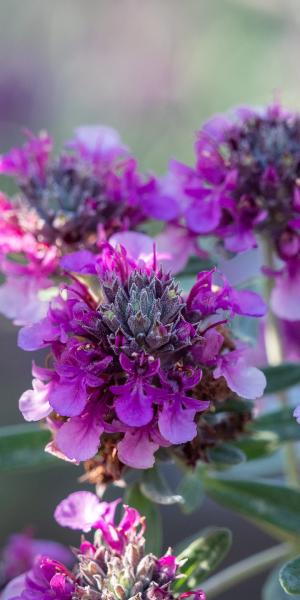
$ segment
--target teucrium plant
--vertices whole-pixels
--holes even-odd
[[[239,581],[271,567],[276,567],[262,591],[266,600],[275,594],[298,595],[300,591],[299,547],[300,525],[300,500],[298,455],[299,411],[293,404],[293,388],[300,384],[299,284],[300,244],[300,116],[276,104],[265,109],[239,108],[228,115],[218,115],[202,126],[196,138],[196,161],[193,167],[173,161],[163,178],[139,172],[137,162],[115,131],[104,127],[80,128],[58,157],[52,157],[52,141],[48,134],[30,135],[23,147],[15,148],[0,158],[0,173],[13,177],[18,188],[13,198],[0,197],[0,259],[5,281],[0,290],[0,310],[21,327],[18,344],[26,351],[49,349],[44,365],[33,364],[33,386],[20,397],[20,408],[25,420],[38,423],[0,429],[0,469],[6,470],[72,463],[80,470],[81,480],[93,484],[99,497],[81,490],[60,503],[54,515],[59,523],[95,536],[83,538],[76,551],[74,567],[61,557],[62,548],[42,546],[25,533],[10,540],[1,558],[1,586],[13,577],[2,598],[77,600],[174,599],[193,595],[199,599],[216,597]],[[185,515],[201,507],[206,495],[255,523],[281,543],[212,575],[232,544],[229,530],[211,526],[181,544],[173,555],[163,543],[160,505],[178,504]],[[124,486],[125,513],[121,519],[115,516],[117,505],[103,500],[110,485]],[[278,398],[277,407],[261,396],[264,392]],[[251,264],[260,246],[260,271]],[[225,274],[217,267],[221,258]]]

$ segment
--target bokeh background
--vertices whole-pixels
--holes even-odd
[[[38,0],[0,0],[0,151],[5,150],[21,140],[21,128],[27,127],[35,131],[46,128],[54,135],[57,147],[70,137],[74,128],[80,124],[102,123],[116,127],[137,156],[143,168],[163,173],[171,156],[192,162],[194,132],[213,112],[226,110],[233,105],[247,103],[260,104],[268,102],[278,95],[289,107],[300,108],[300,71],[298,61],[300,46],[300,13],[298,0],[50,0],[42,2]],[[39,536],[48,536],[75,543],[77,537],[61,530],[53,523],[52,514],[57,502],[77,487],[78,468],[60,465],[45,472],[0,474],[0,547],[8,534],[30,524],[34,525]],[[173,544],[185,536],[207,525],[229,525],[234,531],[234,546],[224,565],[269,545],[271,540],[241,519],[207,501],[196,514],[183,518],[175,507],[163,511],[166,544]],[[0,424],[12,424],[21,422],[17,407],[18,396],[30,385],[31,356],[16,349],[16,329],[3,318],[0,322],[1,359],[0,364],[1,387]],[[221,594],[219,599],[228,600],[242,593],[245,600],[262,597],[259,591],[263,577],[242,585],[238,591]]]

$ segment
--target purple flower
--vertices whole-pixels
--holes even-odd
[[[180,566],[175,556],[168,553],[159,558],[152,554],[146,554],[144,534],[146,526],[145,519],[133,508],[125,505],[121,518],[117,519],[115,513],[120,500],[109,503],[99,501],[96,495],[83,491],[73,493],[61,502],[56,509],[55,518],[60,525],[85,531],[94,530],[94,538],[92,542],[82,536],[79,549],[73,549],[76,559],[73,571],[68,570],[63,564],[46,556],[38,557],[33,566],[26,574],[13,580],[4,591],[3,600],[70,600],[84,598],[92,600],[100,600],[104,597],[134,597],[141,589],[146,600],[172,600],[185,598],[187,594],[175,596],[171,586],[180,575]],[[195,595],[196,600],[205,600],[205,595],[200,589],[187,595]]]
[[[153,465],[155,451],[161,446],[173,446],[190,441],[197,435],[197,415],[209,408],[210,397],[206,396],[201,377],[204,368],[206,385],[208,377],[213,387],[216,377],[224,377],[232,391],[247,398],[256,398],[262,394],[265,384],[264,376],[256,370],[243,364],[233,339],[228,346],[229,331],[224,337],[221,328],[236,314],[259,315],[264,313],[265,307],[258,295],[251,292],[237,292],[219,277],[221,285],[215,283],[215,271],[201,273],[186,299],[172,276],[157,267],[155,253],[152,264],[141,261],[135,262],[122,247],[115,249],[106,243],[98,257],[91,256],[91,271],[88,262],[84,263],[86,272],[97,273],[85,279],[81,271],[79,283],[73,272],[70,285],[63,285],[60,298],[52,301],[47,317],[39,324],[21,329],[19,341],[26,350],[49,346],[51,350],[51,367],[39,371],[34,366],[35,388],[24,393],[19,401],[26,420],[39,420],[45,417],[55,439],[50,450],[77,462],[96,456],[104,439],[111,437],[116,445],[120,460],[131,467],[148,468]],[[76,255],[71,261],[72,269],[76,268]],[[79,255],[79,269],[82,270],[82,261]]]
[[[36,136],[27,131],[27,140],[22,147],[12,149],[5,155],[0,156],[0,172],[14,178],[19,190],[18,196],[11,201],[0,194],[0,269],[8,279],[0,289],[0,311],[19,325],[32,324],[46,314],[49,297],[44,293],[62,276],[57,260],[64,256],[63,268],[70,268],[69,253],[78,251],[77,270],[84,272],[85,264],[104,241],[124,233],[122,243],[132,245],[130,238],[132,232],[152,218],[168,222],[176,216],[169,200],[163,206],[159,192],[159,183],[153,175],[145,176],[139,172],[137,162],[124,146],[117,132],[110,128],[100,126],[78,128],[74,137],[56,159],[52,157],[53,141],[46,132]],[[168,252],[166,257],[172,268],[181,268],[187,260],[192,246],[190,238],[185,231],[170,225],[170,230],[160,234],[158,242],[165,254],[166,239],[176,236],[182,250]],[[151,238],[139,232],[134,233],[150,246],[153,255],[153,245]]]
[[[72,556],[70,551],[59,543],[48,540],[35,539],[30,531],[21,533],[11,535],[1,553],[0,559],[1,579],[0,585],[20,575],[32,567],[35,559],[38,555],[45,554],[50,558],[58,561],[62,561],[70,564],[72,561]]]
[[[172,161],[165,184],[168,188],[173,181],[173,195],[179,199],[181,207],[181,217],[185,217],[186,225],[191,234],[213,235],[222,241],[228,252],[237,253],[253,248],[262,240],[270,246],[274,255],[283,265],[282,271],[275,279],[275,287],[272,297],[272,307],[278,316],[290,320],[300,320],[299,304],[300,218],[300,193],[299,189],[300,167],[299,163],[300,141],[300,115],[283,109],[278,103],[262,109],[243,107],[236,109],[229,116],[217,115],[208,121],[197,134],[195,148],[196,160],[194,168]]]
[[[266,385],[266,379],[262,371],[252,366],[248,366],[245,355],[245,349],[239,349],[230,352],[219,357],[216,368],[214,371],[214,377],[218,378],[222,376],[226,379],[228,386],[237,394],[242,397],[253,400],[259,397],[262,388],[264,389]]]

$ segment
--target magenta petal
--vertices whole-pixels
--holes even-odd
[[[154,241],[151,237],[143,233],[137,232],[125,231],[127,232],[120,232],[115,234],[109,239],[109,243],[114,247],[121,245],[125,248],[129,257],[137,261],[142,260],[146,262],[153,256]]]
[[[193,252],[195,243],[195,239],[189,233],[186,229],[173,225],[169,225],[154,239],[157,252],[157,260],[158,264],[163,266],[164,269],[174,274],[178,273],[183,270],[190,256]]]
[[[58,335],[58,329],[53,327],[51,323],[47,317],[31,325],[24,326],[19,332],[18,339],[18,346],[22,349],[28,351],[32,351],[37,350],[49,345],[51,340],[57,339]]]
[[[209,233],[217,227],[220,221],[221,215],[221,210],[219,200],[210,197],[207,199],[200,199],[192,203],[192,204],[187,210],[186,218],[187,224],[191,231],[201,234]]]
[[[241,290],[231,289],[230,294],[230,300],[232,304],[233,310],[238,314],[256,317],[264,316],[267,311],[267,305],[259,294],[248,290]]]
[[[96,256],[91,252],[87,250],[80,250],[80,251],[65,255],[60,261],[61,267],[67,271],[84,274],[90,274],[92,275],[96,273],[96,267],[95,269],[96,261]]]
[[[79,377],[72,381],[54,383],[48,398],[53,409],[63,416],[77,416],[81,414],[87,402],[88,396],[84,382],[81,377]]]
[[[125,464],[133,468],[142,469],[147,469],[152,467],[154,463],[154,454],[160,445],[151,441],[147,430],[136,430],[126,432],[124,437],[118,445],[118,455],[120,460]]]
[[[288,321],[300,321],[300,264],[299,267],[290,271],[287,266],[279,277],[275,278],[275,285],[271,297],[271,308],[277,316]]]
[[[43,555],[48,557],[52,559],[63,563],[69,565],[73,563],[74,558],[70,549],[59,543],[54,541],[37,539],[38,540],[32,540],[32,544],[34,555]]]
[[[37,278],[33,275],[29,276],[12,276],[7,279],[4,284],[0,286],[0,312],[8,318],[13,320],[16,325],[26,325],[40,319],[46,314],[48,307],[48,303],[39,299],[39,293],[40,291],[50,286],[50,281],[45,278]]]
[[[90,415],[88,415],[72,418],[60,428],[56,436],[56,442],[58,449],[62,451],[66,456],[77,461],[86,460],[93,457],[97,453],[100,442],[100,438],[104,429],[102,423],[97,421],[94,414]]]
[[[238,350],[229,353],[222,357],[221,357],[218,365],[214,372],[214,376],[216,379],[222,376],[225,378],[230,389],[243,398],[254,400],[262,396],[266,385],[266,379],[264,373],[255,367],[249,366]]]
[[[22,592],[25,590],[26,584],[26,573],[17,577],[10,582],[6,587],[0,596],[1,600],[19,600],[21,597]]]
[[[143,426],[149,423],[152,419],[153,415],[152,398],[145,394],[142,381],[137,381],[132,385],[131,392],[127,391],[119,396],[115,402],[115,407],[118,418],[125,424],[132,426]]]
[[[53,411],[48,401],[49,393],[52,383],[45,384],[38,379],[34,379],[32,384],[34,389],[25,391],[21,396],[19,402],[19,408],[23,416],[26,421],[38,421],[48,416]]]
[[[195,421],[194,423],[195,410],[184,409],[179,401],[174,402],[164,406],[159,416],[158,425],[159,423],[159,430],[161,434],[165,439],[174,444],[180,444],[192,440],[196,435],[197,431]]]
[[[72,493],[59,503],[55,510],[54,517],[58,524],[64,527],[68,527],[72,529],[79,530],[86,532],[90,531],[93,526],[104,512],[106,507],[106,503],[101,504],[97,496],[91,492],[85,491],[80,491]]]

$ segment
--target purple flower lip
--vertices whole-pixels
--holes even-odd
[[[200,412],[208,410],[210,398],[200,398],[202,369],[210,374],[212,385],[215,379],[223,376],[233,392],[247,398],[256,398],[262,394],[265,384],[264,376],[256,369],[249,367],[242,351],[225,343],[220,324],[238,314],[257,316],[265,313],[265,305],[257,295],[251,292],[233,290],[224,279],[222,286],[214,284],[215,271],[200,273],[188,296],[184,298],[174,279],[154,264],[137,262],[128,257],[124,248],[115,249],[107,243],[96,258],[85,254],[84,271],[93,273],[93,293],[90,292],[90,278],[85,280],[83,274],[78,281],[75,273],[77,257],[79,272],[83,269],[82,255],[75,254],[69,261],[72,269],[71,284],[63,286],[61,295],[51,303],[47,316],[41,322],[22,329],[18,340],[22,348],[30,350],[50,345],[52,359],[50,368],[41,369],[34,366],[34,389],[24,392],[20,400],[20,408],[26,420],[39,420],[45,417],[54,437],[50,451],[77,462],[95,457],[104,440],[114,436],[120,462],[132,467],[147,468],[153,466],[155,452],[159,447],[183,444],[193,439],[197,435],[196,419]]]

